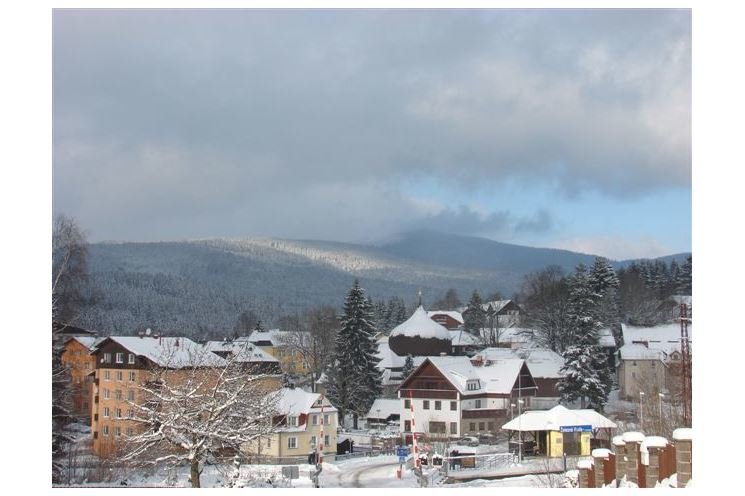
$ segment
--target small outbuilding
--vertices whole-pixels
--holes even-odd
[[[592,448],[609,447],[612,431],[617,425],[592,409],[570,410],[563,406],[559,405],[550,410],[534,411],[527,411],[502,426],[503,430],[509,431],[510,441],[515,433],[522,441],[524,454],[533,454],[552,457],[558,457],[568,455],[590,456]]]

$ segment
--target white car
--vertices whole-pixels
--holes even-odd
[[[458,441],[458,444],[473,447],[479,446],[480,443],[478,438],[470,436],[468,436],[463,438]]]

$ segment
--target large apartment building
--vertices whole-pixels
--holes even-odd
[[[90,354],[96,344],[103,339],[90,336],[73,336],[65,342],[61,356],[61,362],[68,370],[70,375],[71,387],[72,414],[80,418],[90,418],[92,414],[92,403],[96,363],[95,355]]]
[[[91,427],[94,453],[103,457],[115,454],[120,441],[139,432],[141,425],[131,420],[133,414],[132,403],[142,404],[145,399],[141,386],[152,379],[154,368],[165,368],[173,371],[169,376],[173,381],[178,381],[182,370],[193,369],[196,355],[200,357],[199,365],[206,368],[213,367],[224,367],[227,362],[216,354],[207,351],[200,345],[184,337],[142,336],[107,337],[97,344],[93,352],[95,359],[95,375]]]

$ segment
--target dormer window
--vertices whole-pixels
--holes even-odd
[[[298,424],[298,417],[294,416],[288,416],[288,425],[294,427],[296,427]]]
[[[124,363],[124,353],[118,352],[116,354],[116,363],[119,364]]]
[[[479,381],[477,380],[471,380],[467,381],[467,390],[470,391],[474,391],[479,389]]]

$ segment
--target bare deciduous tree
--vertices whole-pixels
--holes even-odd
[[[192,487],[199,487],[202,464],[209,456],[218,457],[227,454],[233,456],[241,451],[244,445],[274,431],[272,421],[276,408],[277,394],[271,377],[255,372],[236,356],[225,360],[200,347],[191,347],[186,360],[174,350],[160,362],[166,365],[151,369],[149,380],[140,387],[144,398],[130,402],[133,412],[132,422],[139,427],[139,432],[127,438],[120,451],[121,460],[139,465],[175,465],[188,463],[190,467],[190,480]]]
[[[293,352],[299,355],[311,377],[314,391],[316,381],[333,357],[334,344],[339,325],[335,309],[329,306],[324,306],[309,310],[303,313],[295,329],[283,334],[282,341]]]

